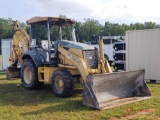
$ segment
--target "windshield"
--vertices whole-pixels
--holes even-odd
[[[74,27],[70,25],[65,25],[67,26],[52,26],[50,30],[51,38],[51,40],[55,41],[56,40],[63,40],[61,39],[66,40],[76,41],[75,32],[75,28]]]
[[[74,26],[69,24],[68,25],[62,26],[58,27],[60,26],[50,26],[50,40],[52,41],[59,40],[63,40],[61,39],[65,40],[76,41],[75,30]],[[48,40],[47,35],[47,26],[45,25],[40,25],[34,24],[36,25],[32,25],[32,31],[31,29],[32,35],[32,39],[36,39],[37,43],[38,44],[39,44],[41,40]]]

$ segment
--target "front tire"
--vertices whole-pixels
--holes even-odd
[[[72,95],[74,88],[73,78],[71,74],[68,70],[64,68],[61,68],[57,70],[53,73],[52,78],[52,88],[55,95],[59,97],[70,97]]]
[[[26,60],[21,67],[21,81],[23,86],[28,89],[39,89],[43,87],[44,85],[44,83],[43,82],[39,82],[38,80],[38,76],[37,69],[33,61],[31,60]]]

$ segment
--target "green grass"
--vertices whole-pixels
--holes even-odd
[[[0,120],[7,120],[5,119],[12,120],[47,120],[71,120],[69,119],[76,120],[81,120],[88,119],[101,120],[112,119],[114,120],[119,119],[130,118],[138,120],[145,119],[145,120],[156,119],[160,118],[160,84],[148,84],[149,87],[152,93],[152,98],[147,100],[130,104],[111,109],[100,111],[84,106],[82,106],[82,86],[78,84],[75,85],[75,90],[74,95],[70,98],[65,98],[67,99],[55,97],[52,92],[50,85],[46,84],[43,89],[39,90],[28,90],[24,88],[21,84],[20,79],[10,80],[6,80],[5,77],[5,72],[1,70],[0,75]],[[141,111],[148,111],[148,109],[157,109],[157,111],[147,113],[147,116],[146,114],[142,114],[143,112]]]
[[[2,55],[0,55],[0,69],[2,69]]]

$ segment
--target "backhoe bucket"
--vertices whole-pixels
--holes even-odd
[[[6,71],[6,79],[11,80],[9,79],[16,78],[20,78],[20,68],[10,67],[8,67]]]
[[[151,94],[151,93],[146,84],[144,80],[144,75],[145,71],[143,70],[138,70],[136,71],[128,71],[111,73],[101,74],[88,75],[87,78],[84,88],[83,95],[83,105],[84,105],[95,108],[100,110],[107,109],[130,103],[143,100],[150,98]]]

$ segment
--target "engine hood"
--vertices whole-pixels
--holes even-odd
[[[65,40],[58,40],[54,42],[55,47],[57,47],[58,44],[62,44],[65,48],[71,49],[69,48],[75,48],[81,50],[92,50],[96,48],[93,46],[82,43],[78,42],[71,41]]]

